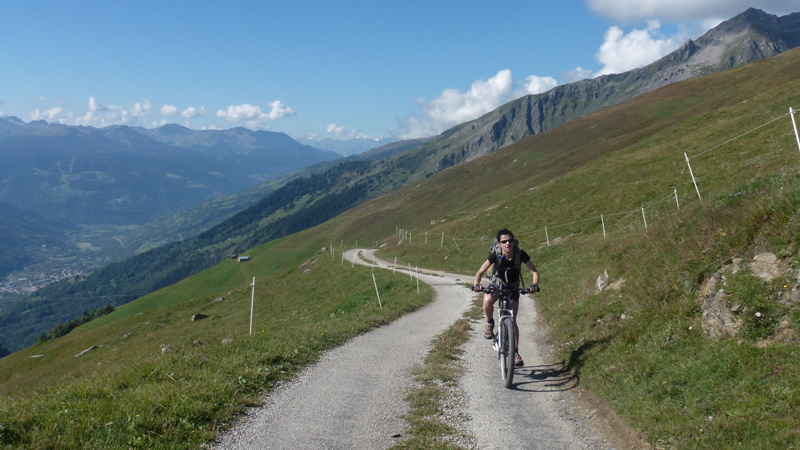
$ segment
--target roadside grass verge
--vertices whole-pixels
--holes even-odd
[[[463,352],[461,347],[469,338],[469,333],[472,329],[472,322],[481,316],[481,300],[475,300],[471,308],[466,311],[463,316],[433,340],[431,349],[425,359],[424,364],[414,371],[416,386],[406,399],[412,409],[404,416],[409,425],[408,433],[410,437],[394,447],[396,449],[464,449],[458,442],[470,439],[447,421],[445,408],[454,401],[452,390],[465,370],[460,361],[460,356]]]
[[[110,448],[193,449],[213,439],[218,431],[232,423],[245,407],[258,404],[263,395],[313,361],[325,350],[339,346],[352,337],[386,323],[429,302],[433,291],[425,285],[418,296],[417,287],[407,276],[383,272],[376,278],[384,306],[379,308],[369,268],[347,265],[323,252],[301,268],[291,267],[259,281],[260,298],[254,319],[254,334],[249,337],[250,289],[245,287],[230,292],[222,303],[208,297],[144,312],[81,334],[108,335],[108,341],[80,358],[69,357],[82,363],[84,375],[0,399],[0,447],[34,449],[105,449]],[[150,349],[145,355],[111,364],[114,355],[134,346]],[[189,319],[196,311],[209,317],[194,322]],[[40,346],[48,359],[56,347]],[[74,335],[55,340],[55,345]],[[104,368],[92,373],[91,366]]]

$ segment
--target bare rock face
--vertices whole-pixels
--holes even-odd
[[[782,277],[786,272],[788,268],[788,263],[780,260],[773,253],[769,252],[767,253],[763,253],[755,256],[753,262],[750,264],[753,275],[758,277],[769,283]]]
[[[702,329],[710,336],[715,338],[732,337],[737,335],[741,327],[741,320],[734,314],[733,310],[739,311],[735,304],[732,308],[728,301],[728,296],[723,289],[726,275],[735,273],[744,268],[743,260],[737,259],[731,263],[722,267],[701,287],[702,303]]]
[[[605,289],[608,283],[608,274],[607,270],[604,270],[603,274],[600,275],[597,280],[595,286],[595,294],[599,294],[603,292]]]

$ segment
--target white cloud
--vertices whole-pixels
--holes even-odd
[[[555,78],[547,76],[542,77],[534,75],[526,77],[520,88],[514,91],[515,84],[511,70],[505,69],[499,71],[496,75],[486,80],[475,80],[465,93],[453,88],[446,89],[436,98],[430,101],[423,99],[415,100],[422,114],[414,114],[398,119],[401,130],[396,136],[404,139],[408,139],[435,135],[455,125],[475,119],[497,108],[508,101],[525,95],[542,93],[555,87],[559,84]]]
[[[585,69],[579,66],[569,71],[564,71],[560,73],[560,77],[564,80],[565,83],[570,83],[579,81],[588,78],[592,75],[592,71],[588,69]]]
[[[38,102],[43,103],[47,101],[45,97],[44,96],[41,96],[38,98]]]
[[[264,113],[258,105],[245,104],[237,105],[230,105],[227,110],[217,110],[216,117],[225,119],[231,122],[245,122],[249,127],[256,128],[263,124],[264,122],[276,120],[291,115],[295,114],[292,108],[287,107],[277,100],[267,103],[270,108],[269,113]]]
[[[135,103],[132,110],[132,115],[135,117],[144,117],[150,114],[151,109],[151,105],[150,100],[146,99],[141,103]],[[123,116],[127,115],[127,111],[120,106],[120,110],[123,111]]]
[[[416,99],[426,117],[432,121],[435,128],[442,129],[476,118],[496,108],[506,102],[511,94],[514,85],[511,70],[506,69],[498,72],[495,76],[485,80],[476,80],[465,93],[452,88],[446,89],[436,98],[431,101],[427,101],[423,99]]]
[[[163,116],[172,117],[176,115],[177,115],[178,109],[175,105],[170,105],[164,104],[160,110],[160,114]]]
[[[53,122],[56,121],[60,123],[64,123],[72,118],[72,113],[67,113],[60,108],[61,107],[57,107],[45,111],[41,111],[37,108],[35,111],[30,114],[31,120],[45,120],[49,122]]]
[[[596,55],[596,60],[604,66],[594,76],[623,72],[649,64],[664,56],[674,50],[685,40],[685,36],[660,37],[660,23],[656,21],[650,21],[646,29],[635,29],[626,34],[619,27],[613,26],[604,34],[604,42]]]
[[[558,86],[558,81],[554,78],[549,76],[541,77],[535,75],[531,75],[526,78],[521,89],[514,92],[514,98],[518,98],[527,95],[544,93]]]
[[[181,112],[181,117],[187,119],[191,119],[195,117],[205,115],[205,108],[202,106],[198,109],[190,105],[188,108]]]
[[[721,17],[727,19],[743,12],[751,6],[765,11],[771,14],[784,15],[797,10],[797,0],[760,0],[756,3],[752,0],[584,0],[587,6],[596,14],[626,23],[655,19],[665,22],[698,22]]]
[[[334,123],[332,123],[327,126],[326,131],[333,134],[337,135],[337,136],[342,134],[346,129],[347,128],[343,125],[338,125]]]

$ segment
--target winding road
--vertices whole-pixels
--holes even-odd
[[[278,388],[265,399],[263,406],[252,409],[210,446],[214,449],[386,449],[401,441],[407,425],[400,417],[409,409],[405,398],[412,386],[411,370],[422,363],[433,338],[462,316],[476,294],[464,287],[464,282],[471,283],[471,278],[448,273],[420,270],[419,279],[436,289],[436,298],[432,303],[391,323],[348,341],[345,345],[330,351],[301,373],[297,379]],[[462,357],[468,371],[460,381],[466,432],[471,435],[477,449],[609,449],[609,444],[573,413],[570,407],[574,382],[568,374],[546,363],[543,353],[536,345],[534,322],[537,318],[532,300],[523,295],[518,318],[520,325],[520,352],[527,365],[516,370],[513,390],[501,386],[496,353],[482,336],[482,323],[475,327]],[[373,262],[374,250],[350,250],[344,255],[347,260],[369,265]],[[392,270],[388,264],[376,260],[376,267]]]

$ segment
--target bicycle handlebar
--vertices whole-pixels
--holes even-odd
[[[501,293],[503,290],[516,291],[522,294],[526,294],[533,293],[539,291],[533,291],[529,288],[503,288],[494,284],[490,284],[489,286],[485,287],[481,286],[480,292],[491,294]],[[480,286],[479,284],[475,286]]]

